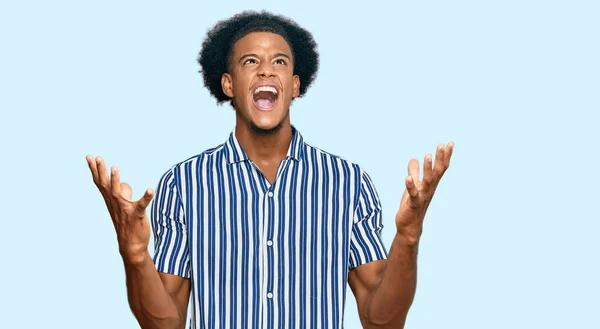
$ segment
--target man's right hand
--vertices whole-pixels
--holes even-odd
[[[146,214],[146,209],[153,196],[153,190],[147,189],[142,197],[136,201],[132,201],[132,189],[126,182],[120,182],[119,173],[117,167],[111,167],[111,174],[109,179],[105,163],[101,157],[92,158],[89,154],[86,158],[94,181],[104,199],[106,204],[116,231],[120,252],[125,262],[131,264],[141,263],[147,255],[150,236],[150,226],[148,218]]]

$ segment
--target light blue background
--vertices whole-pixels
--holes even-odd
[[[382,199],[385,223],[384,240],[389,247],[395,230],[393,219],[398,207],[409,158],[421,159],[439,143],[456,142],[455,155],[428,212],[420,248],[418,289],[406,328],[600,328],[599,219],[598,215],[600,75],[600,8],[597,1],[456,1],[329,3],[320,0],[293,3],[221,1],[210,4],[195,2],[111,1],[7,1],[0,4],[0,51],[1,231],[0,328],[136,328],[136,322],[128,309],[123,270],[113,228],[104,204],[91,179],[84,155],[99,155],[120,168],[123,180],[131,184],[137,199],[147,187],[154,188],[162,174],[175,163],[225,141],[234,126],[234,114],[228,106],[218,107],[204,88],[195,59],[207,28],[244,9],[267,9],[291,17],[312,32],[319,45],[321,65],[317,80],[306,96],[292,104],[292,120],[308,142],[363,166],[371,175]],[[360,328],[353,296],[348,288],[345,324],[348,329]]]

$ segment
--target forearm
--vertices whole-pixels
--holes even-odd
[[[185,314],[181,313],[173,299],[167,291],[157,271],[149,254],[147,252],[133,263],[124,260],[125,268],[128,299],[131,308],[142,329],[168,329],[183,328],[185,324]]]
[[[408,312],[414,298],[416,289],[417,271],[418,240],[409,239],[397,233],[392,243],[384,272],[380,283],[376,290],[372,293],[368,311],[369,322],[376,327],[380,326],[384,328],[403,328]]]

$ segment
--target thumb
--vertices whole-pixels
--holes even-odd
[[[408,173],[412,178],[412,179],[416,186],[420,186],[419,185],[421,181],[420,178],[419,162],[415,159],[411,159],[409,162],[408,169]]]
[[[137,205],[136,210],[140,211],[145,214],[145,211],[148,205],[151,201],[153,197],[153,193],[152,189],[147,189],[141,199],[137,201]]]

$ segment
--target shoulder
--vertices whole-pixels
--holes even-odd
[[[305,143],[306,157],[320,158],[332,163],[336,163],[344,168],[346,168],[354,175],[358,177],[362,176],[365,172],[363,168],[358,164],[344,157],[324,150],[311,144]]]
[[[371,178],[365,169],[360,165],[343,157],[324,150],[318,147],[305,143],[305,148],[306,152],[305,156],[313,166],[321,158],[321,168],[333,177],[338,177],[338,182],[343,179],[345,188],[349,191],[356,209],[360,202],[361,198],[368,197],[372,199],[377,198],[377,193]],[[327,165],[336,169],[330,170],[326,169]]]
[[[201,161],[205,159],[210,158],[216,157],[220,155],[224,152],[225,148],[225,143],[216,146],[208,149],[199,154],[190,157],[186,159],[175,164],[172,168],[179,168],[193,164]]]
[[[207,159],[214,158],[221,155],[223,152],[225,147],[225,143],[221,144],[216,146],[208,149],[198,154],[189,157],[172,165],[167,171],[163,173],[163,179],[173,180],[175,184],[180,181],[181,181],[183,177],[186,177],[186,172],[193,175],[198,171],[191,168],[195,168],[198,164],[203,162]]]

